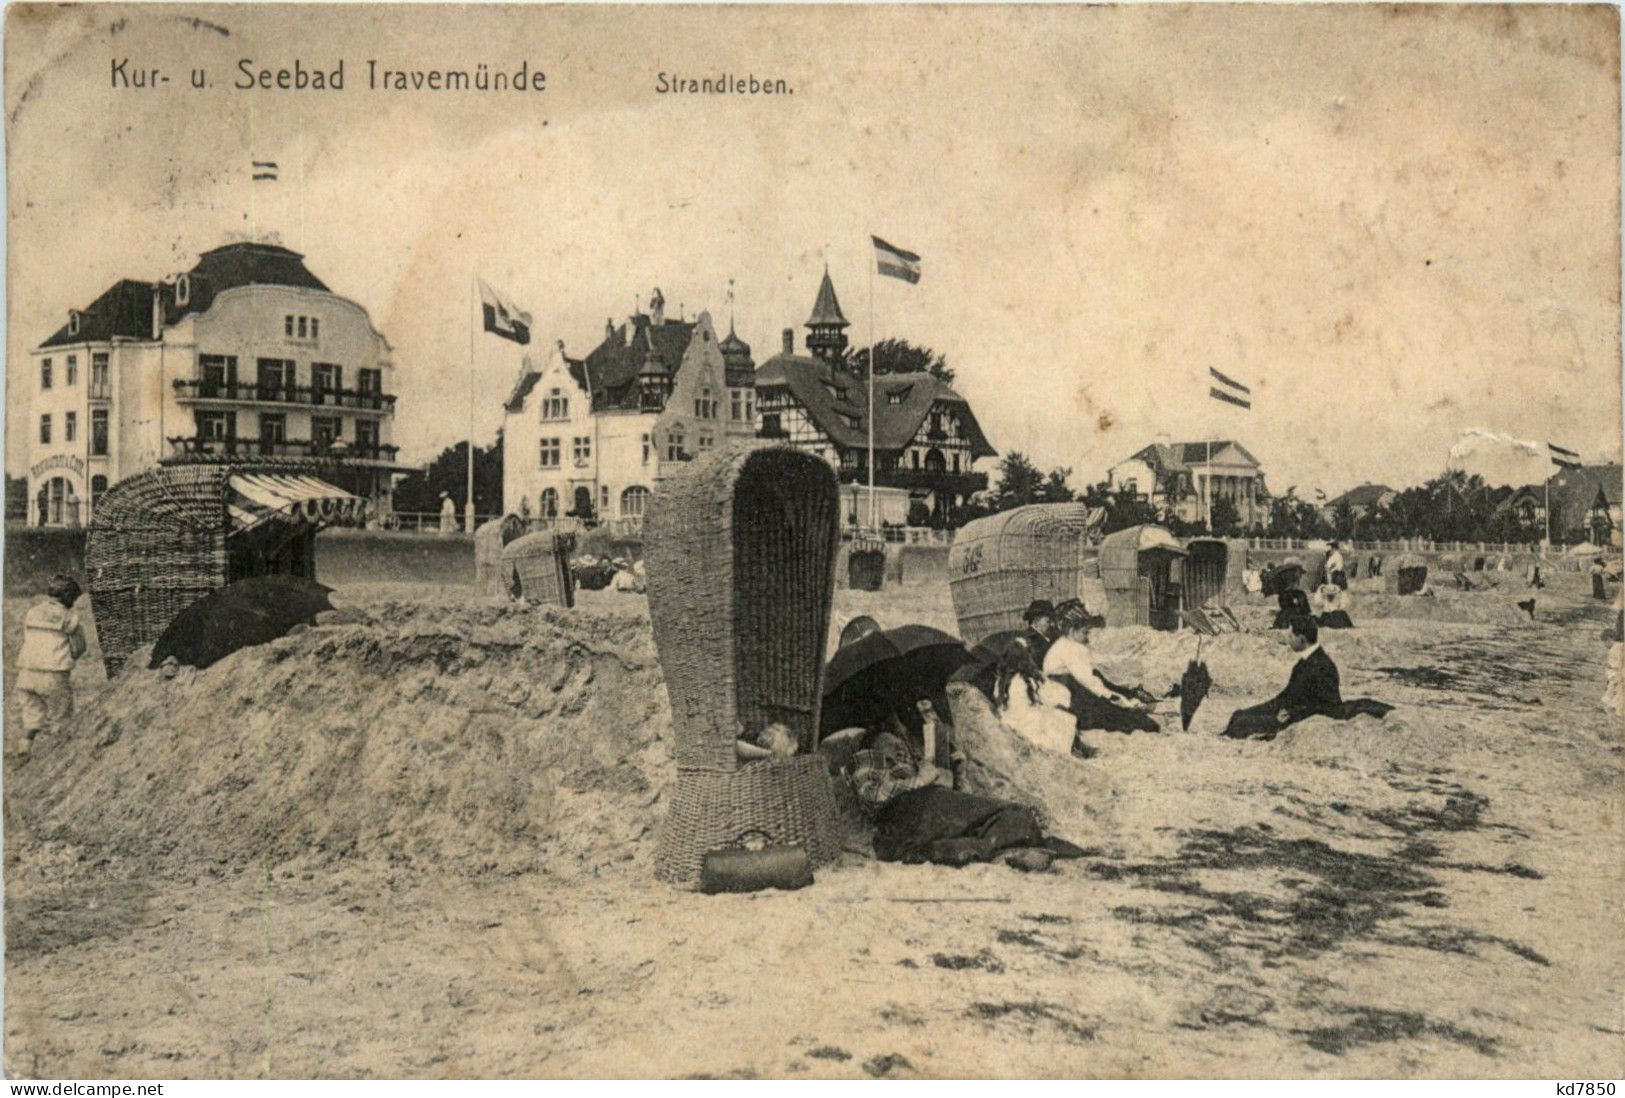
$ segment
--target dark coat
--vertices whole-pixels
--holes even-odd
[[[1275,697],[1259,705],[1235,711],[1224,734],[1236,738],[1258,736],[1269,738],[1285,726],[1312,715],[1341,715],[1342,705],[1339,674],[1336,665],[1323,649],[1317,648],[1313,653],[1297,662],[1292,669],[1287,686]],[[1287,711],[1288,719],[1283,725],[1276,715],[1283,710]]]

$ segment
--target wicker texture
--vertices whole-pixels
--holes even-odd
[[[1081,504],[1039,504],[1022,507],[973,521],[958,531],[949,550],[949,583],[961,636],[971,646],[993,633],[1021,627],[1025,608],[1035,599],[1060,600],[1083,597],[1085,575],[1092,570],[1093,553],[1086,538],[1092,527],[1090,508]]]
[[[766,832],[771,845],[803,845],[814,868],[832,862],[841,851],[838,816],[826,760],[819,754],[754,762],[731,773],[708,770],[679,770],[668,812],[659,830],[655,866],[656,878],[685,888],[698,887],[705,853],[735,845],[743,835],[755,831]]]
[[[815,750],[839,533],[838,492],[834,474],[819,458],[786,446],[743,446],[702,459],[663,483],[650,501],[645,533],[651,623],[671,704],[678,780],[656,861],[661,878],[694,887],[704,852],[734,842],[742,830],[761,829],[780,842],[806,842],[815,866],[835,855],[833,804],[823,763],[815,754],[739,765],[735,738],[779,722],[789,728],[804,753]]]
[[[108,676],[116,676],[131,651],[156,640],[177,614],[197,599],[243,576],[234,574],[229,537],[233,528],[227,510],[230,477],[244,473],[308,475],[309,466],[272,463],[194,463],[159,467],[117,482],[98,499],[86,546],[86,567],[92,610]]]
[[[502,548],[498,582],[506,590],[510,581],[515,579],[523,598],[529,602],[570,607],[574,606],[574,587],[569,558],[575,543],[572,535],[539,532],[522,536]]]
[[[1141,525],[1114,532],[1102,540],[1099,553],[1100,576],[1105,591],[1107,624],[1113,626],[1149,625],[1172,629],[1179,610],[1184,609],[1170,592],[1170,585],[1180,582],[1184,576],[1180,553],[1171,535],[1161,527]]]

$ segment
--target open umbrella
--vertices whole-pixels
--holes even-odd
[[[270,575],[241,580],[194,601],[172,621],[153,647],[149,668],[157,668],[170,656],[180,665],[205,668],[242,647],[264,644],[287,634],[296,624],[309,624],[318,612],[332,609],[328,596],[332,590],[309,579],[284,575]]]
[[[942,692],[950,675],[971,658],[962,641],[936,628],[912,624],[865,635],[837,650],[826,668],[821,731],[831,731],[855,724],[864,724],[888,710],[908,705],[921,696],[933,696]]]
[[[1180,682],[1180,715],[1183,730],[1188,731],[1195,713],[1212,686],[1212,678],[1205,664],[1200,658],[1201,642],[1199,638],[1196,654],[1187,665]]]

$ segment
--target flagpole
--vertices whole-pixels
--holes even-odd
[[[471,280],[471,301],[469,355],[469,392],[468,409],[469,423],[467,457],[465,517],[465,532],[472,534],[474,530],[475,516],[474,493],[475,374],[476,340],[476,328],[474,316],[479,310],[477,277]]]
[[[868,267],[869,319],[868,394],[867,437],[868,453],[867,457],[869,505],[869,529],[872,534],[877,532],[875,488],[875,389],[874,380],[876,372],[875,349],[874,293],[876,257],[872,255]]]

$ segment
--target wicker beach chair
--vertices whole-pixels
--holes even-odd
[[[533,603],[555,605],[569,608],[574,606],[574,583],[569,559],[575,548],[575,537],[569,533],[543,532],[522,535],[502,548],[498,581],[504,593],[515,595]]]
[[[697,887],[705,853],[735,845],[754,832],[773,845],[804,845],[814,867],[832,861],[839,852],[836,811],[826,761],[815,751],[840,520],[836,480],[827,464],[812,455],[786,446],[736,448],[704,458],[663,483],[650,501],[646,530],[650,618],[671,704],[678,774],[654,861],[658,878],[685,888]],[[798,755],[742,763],[736,758],[735,739],[777,723],[786,726],[800,743]]]
[[[314,578],[314,533],[323,524],[360,517],[366,502],[314,477],[311,466],[279,463],[192,462],[158,467],[113,484],[98,501],[86,544],[86,561],[92,609],[108,678],[117,675],[131,651],[156,640],[179,613],[197,599],[236,580],[258,575],[285,574]]]
[[[1094,569],[1095,551],[1089,544],[1089,535],[1098,528],[1104,513],[1080,503],[1029,505],[976,520],[957,531],[948,555],[949,584],[961,636],[970,646],[995,633],[1022,627],[1024,610],[1036,598],[1054,602],[1087,596],[1085,579]]]
[[[476,528],[474,536],[475,558],[475,587],[481,596],[499,596],[507,593],[502,557],[504,548],[525,533],[525,521],[514,515],[509,515],[503,518],[490,520]]]

